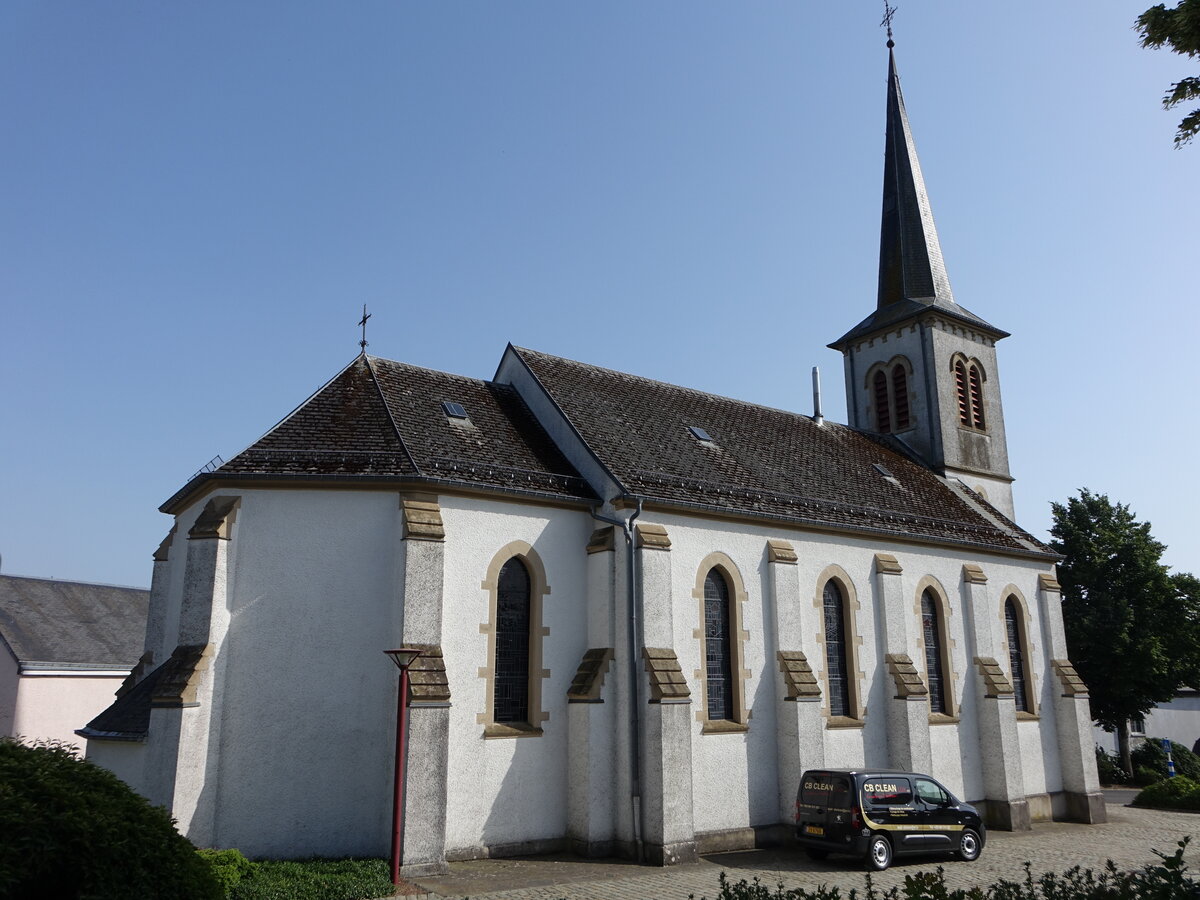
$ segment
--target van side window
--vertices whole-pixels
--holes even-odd
[[[863,797],[866,804],[878,806],[903,806],[912,803],[912,791],[909,779],[891,776],[868,779],[863,783],[862,790]]]
[[[924,801],[932,805],[940,805],[949,802],[949,798],[940,786],[928,780],[922,779],[917,779],[915,783],[918,796]]]

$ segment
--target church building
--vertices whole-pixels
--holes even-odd
[[[1104,822],[1086,690],[1067,657],[1054,552],[1015,524],[995,345],[1006,333],[957,304],[951,290],[892,58],[890,62],[878,300],[873,312],[830,345],[844,354],[849,425],[693,390],[510,345],[489,382],[362,354],[243,453],[186,484],[161,507],[175,522],[155,554],[144,655],[110,707],[83,729],[89,756],[168,809],[194,843],[274,857],[388,854],[398,678],[384,650],[408,645],[422,651],[412,666],[402,864],[408,876],[444,871],[447,860],[565,850],[666,864],[788,837],[800,773],[811,767],[890,767],[927,772],[982,809],[991,828],[1028,829],[1038,819]]]

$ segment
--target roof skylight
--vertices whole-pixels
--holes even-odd
[[[715,443],[714,439],[704,428],[697,426],[688,426],[688,429],[694,437],[703,442],[711,443]]]
[[[451,401],[443,401],[441,405],[446,415],[451,418],[467,420],[469,417],[465,409],[461,404]]]

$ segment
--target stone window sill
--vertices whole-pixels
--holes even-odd
[[[960,720],[959,716],[954,716],[938,713],[931,713],[929,717],[929,725],[941,725],[958,724]]]
[[[543,735],[543,729],[524,723],[487,723],[484,728],[483,736],[485,739],[504,738],[539,737]]]
[[[1016,717],[1017,721],[1039,721],[1040,717],[1035,713],[1024,711],[1016,711]]]
[[[747,724],[745,724],[730,720],[716,720],[702,722],[701,734],[747,733],[749,729]]]
[[[826,727],[831,729],[838,728],[861,728],[865,725],[864,719],[846,716],[829,716],[826,723]]]

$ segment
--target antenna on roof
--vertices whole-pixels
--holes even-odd
[[[362,328],[362,338],[360,341],[360,352],[365,355],[365,350],[368,345],[366,338],[366,325],[367,321],[371,316],[367,311],[366,303],[363,306],[363,314],[359,324]]]
[[[815,366],[812,369],[813,401],[814,412],[813,417],[815,423],[819,425],[823,424],[823,418],[821,404],[821,397],[819,367]]]
[[[892,21],[898,8],[892,6],[885,0],[884,6],[885,8],[885,14],[883,19],[880,24],[882,28],[885,26],[888,40],[886,46],[890,49],[894,47],[892,27]]]

